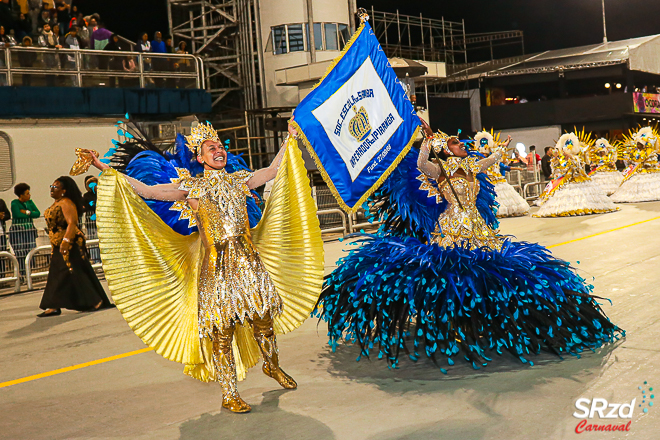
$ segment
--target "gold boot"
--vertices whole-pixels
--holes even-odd
[[[223,391],[223,407],[235,413],[246,413],[251,411],[251,407],[240,396],[237,389],[237,385],[236,368],[233,355],[232,346],[232,342],[234,331],[234,325],[232,327],[220,330],[214,328],[213,349],[213,359],[216,372],[216,379],[222,387]]]
[[[255,315],[255,317],[252,322],[254,334],[256,340],[260,348],[263,358],[263,372],[268,376],[274,378],[284,389],[293,389],[297,388],[297,384],[293,378],[287,374],[279,367],[278,352],[275,335],[274,335],[272,318],[269,315],[262,319]]]

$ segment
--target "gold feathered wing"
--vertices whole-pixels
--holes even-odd
[[[264,209],[262,221],[252,231],[252,239],[268,272],[284,303],[283,313],[275,319],[274,327],[276,334],[284,334],[297,328],[308,318],[318,299],[323,284],[324,268],[324,257],[323,244],[316,206],[311,194],[311,187],[300,149],[295,138],[289,137],[285,157],[279,169],[269,198]]]
[[[98,185],[97,222],[104,271],[114,301],[129,325],[142,340],[159,354],[172,361],[187,364],[203,364],[204,360],[200,345],[197,316],[197,281],[202,250],[198,232],[186,237],[175,232],[158,217],[134,191],[123,176],[114,170],[110,169],[103,172]]]
[[[212,361],[212,342],[206,337],[200,340],[198,330],[197,283],[202,251],[199,233],[183,236],[175,232],[160,219],[132,189],[126,180],[114,170],[106,170],[101,177],[98,190],[97,221],[104,269],[114,301],[131,328],[145,343],[167,359],[187,365],[184,373],[203,381],[213,380],[215,376]],[[323,252],[319,226],[301,153],[294,144],[283,159],[261,222],[256,230],[255,244],[284,301],[284,312],[276,321],[276,332],[281,333],[295,329],[308,316],[320,292],[323,273]],[[258,362],[259,352],[249,324],[237,327],[233,346],[239,379],[244,378],[246,371]],[[284,232],[280,228],[292,228]],[[298,269],[287,267],[294,264]]]

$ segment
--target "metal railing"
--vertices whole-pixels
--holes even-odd
[[[0,273],[0,285],[13,282],[14,284],[14,292],[16,293],[20,292],[21,281],[20,274],[18,259],[12,254],[6,251],[0,251],[0,266],[4,266],[6,263],[5,259],[12,263],[13,271],[12,269],[13,276],[5,276],[8,272],[3,269]]]
[[[544,187],[549,183],[547,182],[531,182],[526,184],[525,183],[523,190],[523,197],[528,201],[532,200],[536,200],[538,198],[542,191],[537,190],[537,194],[531,195],[529,193],[529,188]]]
[[[29,252],[25,259],[26,277],[28,290],[32,290],[34,285],[33,279],[47,277],[50,271],[48,270],[37,272],[33,272],[32,267],[32,258],[43,251],[52,251],[52,245],[44,245],[42,246],[37,246]],[[86,240],[87,246],[99,245],[99,240],[97,239]],[[102,264],[100,262],[91,264],[93,269],[102,269]]]
[[[198,56],[186,54],[167,54],[79,49],[29,47],[16,46],[0,49],[0,85],[94,87],[184,88],[205,89],[205,82],[203,60]]]

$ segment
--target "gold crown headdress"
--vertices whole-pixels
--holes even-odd
[[[438,130],[438,132],[433,134],[431,138],[431,145],[433,149],[436,154],[443,150],[447,152],[449,151],[448,146],[448,141],[450,137],[449,135],[443,132]]]
[[[206,124],[200,123],[191,130],[191,135],[185,137],[187,146],[193,154],[198,155],[198,150],[205,141],[210,140],[219,142],[220,140],[216,131],[211,124],[207,120]]]

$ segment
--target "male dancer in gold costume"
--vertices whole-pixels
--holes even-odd
[[[302,160],[295,141],[296,131],[290,126],[286,143],[269,167],[250,173],[246,171],[226,173],[227,154],[211,124],[199,124],[186,139],[186,145],[204,168],[204,176],[194,177],[180,172],[182,178],[170,184],[150,186],[128,176],[123,176],[133,190],[143,198],[178,202],[190,209],[199,229],[199,238],[173,251],[163,241],[174,242],[188,239],[183,236],[173,237],[166,231],[158,236],[158,221],[144,217],[150,215],[122,183],[117,173],[87,150],[81,153],[91,156],[93,165],[104,171],[99,190],[99,233],[104,264],[113,296],[128,323],[144,341],[166,357],[186,364],[185,373],[204,381],[217,380],[223,388],[223,407],[238,413],[250,412],[251,408],[240,396],[237,389],[237,366],[240,374],[256,362],[254,341],[263,358],[263,372],[287,389],[297,388],[296,382],[280,368],[274,325],[283,333],[296,327],[307,317],[320,291],[323,272],[322,241],[309,188],[296,164]],[[249,225],[246,204],[250,191],[275,178],[286,154],[289,166],[279,176],[261,222],[256,230],[264,246],[257,249]],[[299,265],[309,265],[297,279],[286,281],[291,264],[286,262],[286,249],[274,250],[271,241],[278,235],[307,234],[312,252],[298,251]],[[144,270],[137,270],[142,278],[148,273],[148,286],[140,279],[141,286],[126,282],[127,277],[138,280],[135,268],[120,261],[126,254],[125,245],[144,255]],[[119,210],[127,214],[139,230],[131,231],[109,220]],[[152,242],[135,244],[125,236],[153,235],[157,248],[153,248]],[[188,288],[190,273],[197,274],[196,295]],[[197,299],[196,319],[190,319],[189,305]],[[278,199],[276,192],[285,193],[288,178],[295,186]],[[259,252],[265,252],[270,271],[264,265]],[[269,218],[281,223],[279,227],[268,227]],[[181,346],[187,346],[180,355],[170,354]],[[283,317],[286,302],[293,312]],[[288,243],[284,237],[279,247],[286,248]],[[182,294],[174,298],[177,285]],[[182,261],[174,264],[166,263],[178,258]],[[188,255],[180,258],[182,247]],[[294,216],[283,223],[281,217]],[[175,316],[175,308],[185,311]],[[272,275],[281,281],[275,284]],[[175,275],[183,267],[183,274]],[[175,284],[167,279],[176,278]]]

